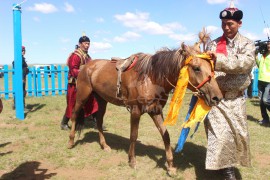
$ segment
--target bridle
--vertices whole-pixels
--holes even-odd
[[[214,63],[212,59],[208,54],[204,53],[200,54],[194,55],[196,56],[195,57],[203,59],[208,61],[211,65],[211,74],[206,78],[198,85],[197,86],[193,85],[189,80],[189,84],[197,91],[195,93],[203,94],[203,93],[200,89],[200,88],[205,85],[204,84],[210,81],[211,81],[211,80],[214,76],[215,75],[214,70]],[[190,56],[186,59],[185,64],[186,65],[188,65],[194,57],[194,56]]]
[[[200,89],[204,84],[210,81],[211,81],[211,80],[214,76],[215,75],[214,70],[214,63],[212,59],[208,54],[204,53],[200,54],[195,55],[195,57],[197,57],[208,61],[211,65],[211,74],[206,78],[198,85],[196,86],[192,83],[189,81],[188,80],[189,85],[193,87],[193,88],[197,91],[192,93],[196,94],[203,94],[203,93]],[[185,66],[189,65],[189,64],[194,57],[194,56],[189,56],[185,61],[184,67]],[[167,81],[171,86],[175,88],[175,86],[168,80],[169,79],[165,77]]]

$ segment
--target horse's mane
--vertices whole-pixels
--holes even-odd
[[[135,71],[137,71],[139,75],[139,79],[143,79],[147,77],[151,78],[152,81],[157,84],[164,84],[167,78],[171,77],[172,82],[177,82],[178,76],[180,69],[182,60],[188,55],[193,55],[201,53],[200,44],[203,44],[203,53],[206,49],[206,45],[210,40],[210,35],[204,27],[203,29],[198,35],[200,40],[192,46],[187,46],[182,43],[181,48],[177,49],[171,50],[167,48],[163,48],[163,49],[158,51],[153,55],[141,53],[133,54],[130,58],[138,57],[138,61],[134,67]]]
[[[175,78],[176,80],[177,78],[179,73],[181,62],[183,58],[183,54],[182,56],[179,50],[171,50],[167,48],[163,48],[163,49],[158,51],[153,55],[141,53],[136,54],[134,55],[138,57],[138,61],[134,67],[136,72],[137,71],[139,75],[139,79],[142,79],[146,77],[149,77],[154,83],[159,84],[164,84],[165,80],[165,76],[167,78],[172,74],[177,74]]]

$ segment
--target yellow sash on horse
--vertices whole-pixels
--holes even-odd
[[[187,64],[191,61],[193,57],[191,56],[185,61],[185,66],[181,69],[177,83],[173,96],[170,103],[169,110],[168,114],[164,122],[164,125],[175,125],[177,120],[182,103],[182,101],[186,91],[189,79],[188,68]],[[204,100],[199,98],[199,99],[195,105],[191,114],[188,120],[182,125],[185,127],[189,127],[196,123],[196,122],[200,122],[204,120],[205,117],[208,113],[211,108],[205,104]],[[207,54],[203,53],[195,56],[204,59],[211,60],[211,57]],[[211,65],[213,69],[213,62],[211,61],[210,60],[211,64]]]

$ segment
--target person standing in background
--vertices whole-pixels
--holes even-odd
[[[260,58],[256,57],[256,62],[259,70],[258,85],[260,92],[261,90],[260,108],[261,112],[262,120],[259,121],[259,124],[265,126],[269,126],[270,124],[269,120],[269,116],[267,112],[267,109],[269,112],[270,108],[270,105],[268,104],[267,103],[268,99],[270,99],[269,95],[270,83],[270,42],[268,42],[267,45],[267,49],[265,52]]]
[[[25,98],[27,93],[26,90],[26,77],[29,72],[28,66],[26,62],[25,56],[26,50],[25,46],[22,46],[22,64],[23,80],[23,94],[24,108],[25,106]],[[15,96],[14,98],[13,108],[14,110],[16,109],[15,104]],[[12,64],[14,70],[14,60],[12,63]]]
[[[87,36],[83,36],[79,38],[79,45],[72,54],[68,57],[67,64],[69,68],[68,77],[67,98],[66,97],[67,105],[66,110],[62,120],[60,126],[62,130],[69,130],[68,122],[72,115],[72,111],[75,105],[76,101],[76,83],[78,74],[85,64],[91,60],[91,58],[88,53],[88,50],[90,46],[90,40]],[[91,95],[83,108],[85,117],[89,116],[95,113],[98,109],[98,105],[93,95]]]

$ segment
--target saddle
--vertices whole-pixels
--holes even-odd
[[[122,72],[124,72],[130,69],[136,64],[138,57],[135,55],[133,55],[129,57],[124,59],[117,57],[112,57],[111,60],[113,63],[116,63],[116,70],[118,71],[117,82],[117,88],[116,97],[118,98],[122,98],[121,85],[122,81],[121,78]]]

